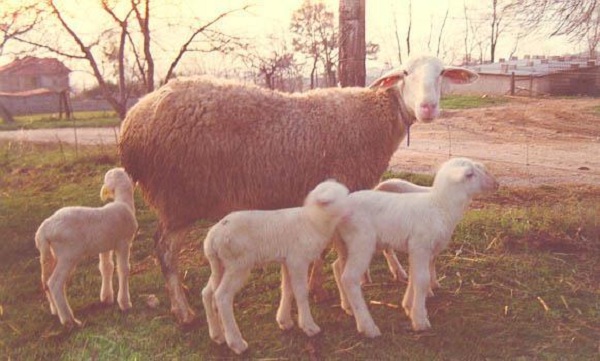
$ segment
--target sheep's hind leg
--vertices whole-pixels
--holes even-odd
[[[171,302],[171,311],[175,316],[179,323],[184,324],[191,324],[195,319],[195,313],[190,307],[178,275],[178,255],[181,241],[184,237],[186,232],[182,230],[176,232],[164,231],[161,233],[160,228],[155,235],[155,245],[157,256],[160,262],[162,272],[166,282],[166,286]]]
[[[280,304],[277,312],[276,319],[279,326],[282,330],[286,330],[291,329],[294,325],[291,314],[292,302],[294,298],[289,272],[287,266],[282,262],[281,269],[281,295]]]
[[[327,253],[327,249],[322,252],[319,258],[315,259],[312,264],[311,273],[309,281],[309,290],[312,295],[315,302],[321,302],[327,299],[327,294],[323,287],[323,275],[324,259]]]
[[[131,308],[132,306],[130,295],[129,286],[130,264],[129,260],[130,256],[130,243],[126,242],[123,242],[116,251],[117,267],[119,287],[117,298],[118,303],[121,310],[125,311]]]
[[[101,275],[102,280],[100,294],[100,301],[105,304],[109,304],[109,305],[114,303],[113,278],[114,270],[113,255],[113,251],[107,251],[99,254],[99,268]]]
[[[211,270],[211,274],[206,286],[202,291],[202,299],[208,325],[210,338],[219,345],[225,342],[225,338],[223,329],[215,300],[215,296],[214,294],[220,283],[223,273],[222,266],[218,260],[209,257],[209,259]]]
[[[215,292],[215,300],[224,331],[227,344],[235,353],[240,354],[248,348],[248,344],[243,338],[240,331],[234,316],[233,307],[233,302],[235,294],[241,289],[250,273],[250,269],[230,269],[226,268],[221,282]]]
[[[61,324],[71,328],[73,325],[82,326],[81,322],[75,318],[73,312],[68,303],[66,295],[66,282],[70,273],[75,266],[75,263],[68,261],[63,261],[59,260],[53,272],[48,281],[48,285],[49,291],[53,299]]]

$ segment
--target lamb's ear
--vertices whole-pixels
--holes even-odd
[[[452,83],[457,84],[467,84],[472,83],[478,79],[478,74],[468,69],[463,68],[459,67],[454,67],[446,66],[442,73],[443,77]]]
[[[378,89],[382,89],[384,90],[389,88],[395,85],[403,79],[405,75],[403,69],[396,69],[387,73],[373,82],[369,87],[369,88],[374,90]]]
[[[100,192],[100,197],[102,201],[106,201],[114,197],[112,191],[105,185],[103,185]]]

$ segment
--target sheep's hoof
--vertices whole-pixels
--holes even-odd
[[[219,345],[223,344],[225,342],[225,338],[223,334],[222,333],[220,334],[210,335],[211,339],[216,343]]]
[[[431,325],[428,319],[423,320],[425,321],[421,321],[417,322],[413,321],[412,324],[413,331],[419,332],[426,331],[430,329],[431,329]]]
[[[64,327],[69,330],[71,330],[75,328],[79,328],[83,327],[83,323],[77,319],[73,318],[73,319],[68,320],[64,323]]]
[[[350,316],[353,316],[353,312],[351,307],[347,305],[342,304],[341,306],[345,313]]]
[[[281,329],[285,331],[286,330],[290,330],[292,327],[293,329],[294,324],[293,320],[289,319],[278,319],[277,322],[280,328]]]
[[[428,292],[427,297],[434,297],[435,295],[436,294],[432,291],[434,290],[430,288]]]
[[[312,290],[312,298],[315,303],[321,303],[327,300],[328,298],[327,292],[322,288],[314,288],[316,289]]]
[[[119,303],[120,310],[124,312],[126,312],[132,309],[132,304],[129,300],[128,302]]]
[[[189,308],[182,309],[172,308],[171,311],[175,316],[179,324],[183,326],[189,325],[193,324],[196,319],[196,316],[194,312]]]
[[[248,346],[247,342],[245,340],[241,339],[237,340],[230,343],[228,343],[229,348],[233,350],[238,355],[242,353],[247,350]]]
[[[363,330],[360,330],[359,328],[359,332],[362,332],[365,336],[369,338],[373,338],[381,336],[381,332],[377,326],[375,325],[371,326],[373,327],[369,327]]]
[[[314,324],[309,325],[305,325],[302,327],[301,327],[307,336],[311,337],[319,333],[321,330],[319,326],[313,323]]]

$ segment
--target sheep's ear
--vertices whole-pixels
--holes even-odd
[[[324,207],[332,203],[332,200],[328,197],[318,197],[316,200],[316,204],[320,207]]]
[[[112,191],[105,185],[103,185],[100,192],[100,197],[102,201],[106,201],[112,198],[113,196]]]
[[[382,89],[384,90],[389,88],[395,85],[399,82],[404,78],[404,71],[401,69],[396,69],[384,75],[373,82],[369,87],[369,88],[374,90],[378,89]]]
[[[445,67],[442,73],[443,77],[452,83],[457,84],[467,84],[472,83],[478,79],[478,74],[470,70],[464,68],[458,67]]]

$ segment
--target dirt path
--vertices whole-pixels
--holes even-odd
[[[390,162],[391,168],[398,171],[433,173],[437,165],[451,156],[465,156],[484,161],[503,184],[520,185],[531,185],[565,183],[575,183],[600,185],[600,116],[593,113],[591,108],[600,106],[600,99],[585,98],[581,99],[536,99],[518,98],[505,105],[478,109],[444,111],[440,120],[430,124],[416,124],[411,131],[411,145],[407,149],[405,140]],[[0,132],[0,138],[33,141],[75,143],[75,133],[73,129],[47,129],[43,130],[15,131]],[[117,138],[118,128],[79,128],[76,133],[79,144],[114,144]]]

